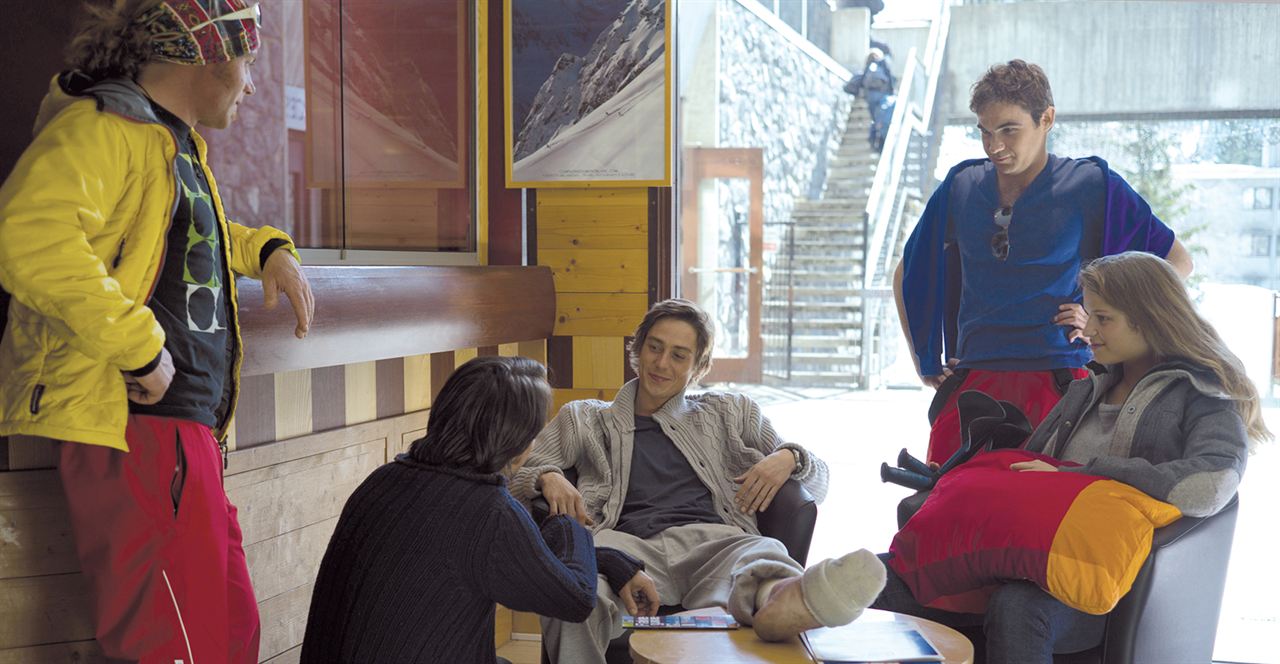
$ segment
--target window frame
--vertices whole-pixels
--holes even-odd
[[[348,187],[344,178],[339,184],[344,202],[340,226],[342,230],[342,247],[295,247],[303,262],[309,265],[353,267],[370,266],[480,266],[485,264],[480,251],[480,224],[488,221],[480,219],[482,188],[485,175],[481,168],[480,130],[481,94],[480,48],[483,41],[480,29],[477,3],[465,2],[467,31],[469,35],[469,76],[471,88],[466,105],[469,111],[467,118],[468,197],[471,221],[469,225],[469,243],[474,248],[470,251],[454,251],[435,249],[405,250],[388,250],[346,247],[347,214],[345,200]]]

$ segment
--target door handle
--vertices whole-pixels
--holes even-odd
[[[739,273],[754,274],[758,273],[759,269],[754,267],[742,268],[704,268],[690,266],[687,271],[694,274],[703,273]]]

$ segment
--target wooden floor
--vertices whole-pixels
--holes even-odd
[[[498,655],[507,659],[514,664],[540,664],[540,640],[512,640],[497,649]]]

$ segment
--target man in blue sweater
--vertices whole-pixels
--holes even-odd
[[[1019,406],[1035,426],[1044,418],[1072,379],[1083,378],[1091,353],[1081,331],[1087,319],[1076,279],[1081,265],[1097,257],[1135,250],[1162,256],[1184,277],[1193,270],[1190,255],[1142,198],[1100,158],[1072,159],[1049,154],[1046,141],[1055,119],[1052,93],[1045,72],[1036,65],[1016,60],[992,67],[972,88],[971,104],[988,159],[964,161],[954,167],[934,193],[906,246],[894,276],[894,291],[903,328],[922,382],[939,390],[929,411],[932,428],[927,459],[941,464],[960,446],[957,396],[972,388]]]

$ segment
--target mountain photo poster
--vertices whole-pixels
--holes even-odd
[[[506,174],[508,187],[669,186],[671,181],[670,20],[668,0],[505,0],[504,22]]]

